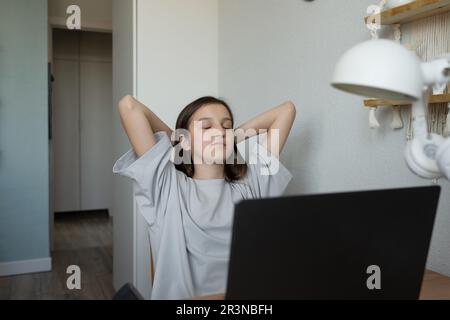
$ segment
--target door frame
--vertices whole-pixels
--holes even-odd
[[[54,155],[53,135],[49,135],[49,187],[49,231],[50,253],[51,255],[54,250]],[[53,34],[54,29],[63,29],[67,30],[66,21],[64,18],[48,17],[48,66],[49,64],[48,72],[50,73],[49,78],[54,74],[53,43],[54,43]],[[82,31],[96,32],[109,33],[113,34],[112,25],[91,23],[83,21],[81,30],[75,30],[75,32]],[[48,114],[49,124],[49,129],[53,131],[54,125],[53,109],[54,91],[52,91],[50,97]],[[113,61],[114,63],[114,56]]]

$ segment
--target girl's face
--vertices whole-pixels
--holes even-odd
[[[234,139],[232,118],[226,107],[221,104],[209,104],[203,106],[194,113],[189,124],[190,140],[190,148],[192,151],[192,156],[194,163],[211,164],[225,164],[227,159],[233,154],[234,148]]]

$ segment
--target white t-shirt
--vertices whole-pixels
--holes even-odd
[[[113,172],[131,178],[135,183],[135,197],[138,209],[148,223],[151,247],[154,259],[155,275],[151,299],[187,299],[198,296],[221,293],[225,292],[228,269],[228,265],[234,207],[240,200],[281,196],[292,177],[286,168],[253,138],[253,142],[246,140],[238,145],[238,150],[248,162],[248,171],[246,177],[238,181],[230,183],[223,179],[203,180],[195,180],[178,171],[171,160],[173,147],[166,132],[157,132],[155,136],[157,143],[139,159],[132,149],[119,158],[113,168]],[[246,145],[250,157],[244,157]],[[273,174],[267,175],[271,170]]]

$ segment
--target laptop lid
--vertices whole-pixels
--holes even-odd
[[[236,205],[234,219],[226,299],[417,299],[419,296],[440,193],[440,186],[308,195],[243,201]]]

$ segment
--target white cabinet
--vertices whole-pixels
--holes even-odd
[[[56,29],[53,33],[53,73],[54,77],[53,102],[54,188],[54,212],[61,212],[106,209],[111,209],[112,193],[112,167],[113,163],[112,146],[112,41],[111,34],[62,30]]]

